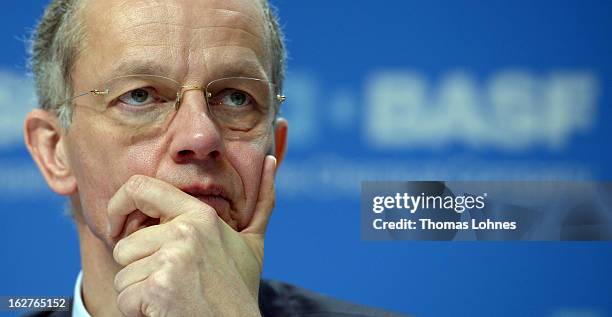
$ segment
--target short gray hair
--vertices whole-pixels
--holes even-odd
[[[82,0],[53,0],[46,9],[35,31],[32,35],[30,49],[30,67],[34,77],[39,106],[43,109],[55,112],[58,116],[63,127],[67,129],[71,122],[72,112],[71,103],[64,102],[73,95],[71,73],[75,62],[83,48],[81,44],[85,38],[83,21],[79,17]],[[268,0],[258,0],[262,6],[270,43],[269,48],[272,62],[270,72],[271,80],[280,91],[284,80],[286,55],[283,32],[280,27],[276,11],[269,5]]]

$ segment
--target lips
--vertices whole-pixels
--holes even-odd
[[[226,195],[222,187],[218,185],[214,184],[209,185],[195,184],[184,186],[178,186],[182,191],[192,196],[209,205],[215,209],[218,215],[223,217],[229,211],[230,203],[230,199]]]

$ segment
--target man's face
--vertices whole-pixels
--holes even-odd
[[[65,138],[67,158],[77,182],[78,198],[75,205],[80,206],[84,221],[94,234],[108,242],[105,232],[107,221],[106,214],[108,199],[134,174],[151,176],[165,181],[199,198],[216,209],[220,217],[237,230],[245,227],[249,222],[257,197],[263,161],[273,143],[272,126],[253,138],[227,139],[209,114],[202,91],[185,92],[180,109],[155,129],[139,130],[126,127],[81,105],[86,99],[76,99],[72,124]],[[101,83],[108,79],[137,72],[169,77],[184,85],[205,85],[212,80],[230,76],[240,76],[268,79],[270,63],[266,48],[267,36],[261,8],[256,1],[241,0],[107,1],[88,1],[83,14],[86,36],[84,47],[72,73],[75,93],[100,88]],[[125,231],[132,231],[147,224],[141,215],[128,218]]]

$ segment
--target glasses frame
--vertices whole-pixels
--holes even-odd
[[[259,78],[235,76],[233,77],[225,77],[212,80],[204,86],[194,85],[180,85],[177,94],[175,105],[174,104],[175,111],[178,111],[180,107],[183,95],[186,91],[197,90],[204,92],[208,108],[208,102],[212,95],[208,90],[209,85],[222,80],[233,79],[244,79],[255,80],[263,82],[266,82],[274,87],[276,87],[275,83]],[[99,96],[108,95],[110,92],[108,88],[104,89],[105,90],[95,89],[79,93],[72,97],[65,100],[54,108],[56,109],[65,104],[71,102],[80,97],[88,95]],[[168,77],[158,75],[144,74],[134,74],[128,75],[114,77],[106,81],[104,83],[120,78],[141,76],[162,78],[163,79],[168,79],[174,82],[178,83],[178,81]],[[285,95],[277,93],[275,98],[279,106],[288,98]]]

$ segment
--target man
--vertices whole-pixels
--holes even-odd
[[[49,5],[34,37],[32,63],[41,108],[30,112],[25,122],[25,143],[51,189],[69,198],[81,245],[82,273],[78,279],[71,312],[72,316],[342,316],[381,316],[385,313],[331,300],[281,283],[260,282],[266,228],[274,203],[274,175],[285,154],[287,137],[287,122],[278,116],[284,68],[284,48],[278,24],[266,1],[244,0],[127,1],[115,0],[57,0]]]

